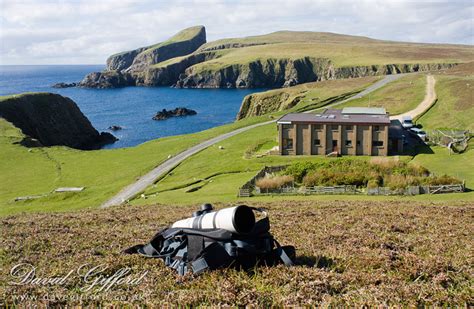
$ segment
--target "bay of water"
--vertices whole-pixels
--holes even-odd
[[[91,122],[98,131],[108,131],[108,126],[117,125],[123,127],[120,131],[110,132],[120,139],[115,143],[104,148],[117,148],[134,146],[147,141],[161,137],[198,132],[206,129],[232,122],[235,118],[243,98],[250,93],[265,90],[217,89],[177,89],[165,87],[129,87],[114,89],[95,89],[73,88],[55,89],[50,86],[59,82],[79,82],[87,73],[104,70],[104,66],[98,65],[27,65],[23,66],[0,66],[0,95],[6,95],[27,92],[50,92],[57,93],[70,98],[76,102],[81,110]],[[151,120],[155,113],[164,109],[173,109],[177,107],[186,107],[197,111],[197,115],[170,119],[162,121]]]

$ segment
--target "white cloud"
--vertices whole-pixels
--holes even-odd
[[[25,63],[104,63],[108,55],[119,51],[155,43],[168,37],[183,28],[199,24],[206,25],[209,40],[228,37],[255,35],[281,30],[324,31],[367,36],[375,38],[393,40],[428,42],[474,44],[473,28],[474,6],[471,1],[407,0],[340,0],[336,1],[322,0],[290,0],[236,1],[215,0],[209,1],[99,0],[0,0],[0,64]]]

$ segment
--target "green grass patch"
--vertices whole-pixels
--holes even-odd
[[[425,95],[426,83],[426,74],[413,74],[402,78],[396,81],[392,82],[362,98],[352,100],[337,107],[342,108],[350,106],[365,107],[384,107],[391,115],[395,115],[403,113],[413,109],[419,104],[421,103]]]
[[[471,75],[459,76],[440,74],[436,76],[436,84],[437,102],[424,114],[416,122],[422,125],[424,129],[449,128],[474,131],[474,106],[473,102],[474,94],[474,76],[471,72]]]

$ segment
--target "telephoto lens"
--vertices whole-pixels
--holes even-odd
[[[241,205],[222,209],[218,211],[211,212],[213,206],[209,204],[205,204],[201,206],[201,210],[194,213],[193,217],[177,221],[171,227],[176,228],[211,229],[224,229],[237,234],[247,234],[251,232],[255,225],[255,216],[252,209],[245,205]]]

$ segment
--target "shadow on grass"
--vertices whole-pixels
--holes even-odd
[[[304,266],[320,268],[330,268],[335,265],[335,261],[331,258],[329,258],[325,256],[311,256],[301,255],[303,256],[298,256],[296,259],[295,264],[299,266]]]

